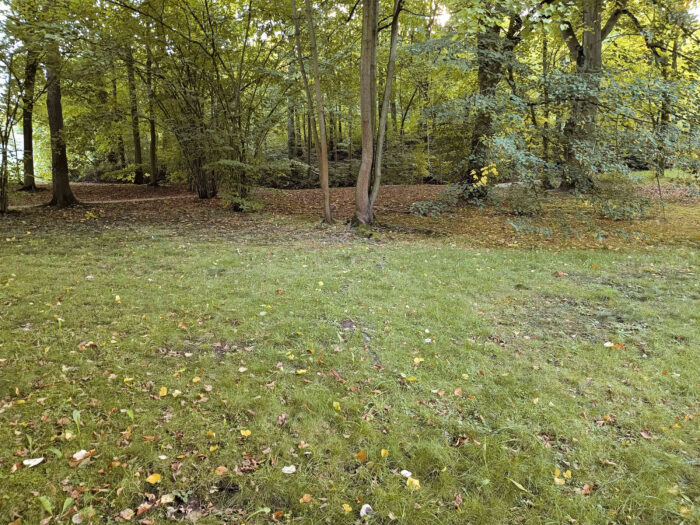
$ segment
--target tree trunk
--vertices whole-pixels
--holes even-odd
[[[24,171],[23,184],[21,189],[27,191],[36,191],[34,171],[33,140],[33,116],[35,89],[35,82],[38,65],[38,54],[31,50],[27,51],[25,69],[24,92],[22,97],[23,119],[23,167]]]
[[[134,150],[134,161],[135,165],[134,176],[134,184],[144,184],[144,179],[142,153],[140,136],[138,106],[135,82],[134,69],[134,62],[132,50],[129,45],[126,49],[126,62],[131,118],[131,122]]]
[[[318,57],[318,51],[316,41],[311,0],[306,0],[306,13],[309,29],[310,47],[312,62],[314,81],[314,86],[319,133],[320,147],[317,148],[321,187],[323,192],[324,216],[325,223],[333,223],[332,219],[330,203],[329,178],[328,153],[324,106],[320,80],[320,73]],[[292,6],[294,10],[294,0],[292,0]]]
[[[288,157],[290,160],[296,158],[297,154],[297,140],[295,130],[295,116],[294,99],[290,95],[288,98],[287,119],[287,137]]]
[[[62,110],[60,72],[60,52],[56,41],[51,41],[48,47],[46,61],[47,93],[46,99],[51,143],[52,175],[53,196],[50,205],[61,208],[73,205],[77,202],[70,187],[68,162],[64,132],[64,126]]]
[[[360,77],[360,101],[362,144],[362,158],[356,186],[356,207],[355,216],[356,220],[363,224],[371,224],[374,218],[369,193],[369,187],[374,157],[374,125],[376,105],[373,97],[377,87],[372,85],[376,78],[376,71],[372,71],[376,65],[378,0],[362,0],[363,8],[361,54]]]
[[[402,0],[394,0],[394,8],[391,26],[390,47],[390,52],[387,66],[384,95],[380,113],[378,135],[376,148],[375,169],[374,178],[370,198],[370,208],[373,208],[379,193],[381,181],[383,156],[386,138],[386,133],[388,116],[390,109],[392,88],[397,50],[399,17],[402,7]]]
[[[112,82],[113,113],[114,125],[118,128],[120,121],[120,112],[118,102],[116,72],[112,66]],[[118,157],[118,164],[121,169],[125,168],[126,164],[125,148],[123,138],[119,129],[117,129],[117,151],[113,160],[114,164],[117,164],[117,155]]]
[[[146,65],[147,71],[147,80],[149,120],[149,135],[150,133],[149,155],[151,176],[150,179],[150,185],[154,187],[158,185],[158,171],[157,148],[157,136],[155,110],[155,100],[156,100],[153,74],[152,53],[150,43],[147,47],[147,61]]]
[[[591,153],[591,148],[595,147],[596,123],[598,104],[597,93],[600,85],[602,66],[602,42],[612,28],[606,30],[607,34],[603,34],[601,19],[602,15],[602,0],[584,0],[582,5],[583,31],[582,43],[579,43],[570,24],[561,32],[569,50],[571,61],[576,64],[576,73],[585,89],[579,91],[585,94],[572,100],[571,114],[564,127],[565,143],[564,155],[565,159],[565,172],[560,188],[564,190],[581,189],[589,189],[594,185],[591,171],[585,160],[585,152]]]
[[[309,28],[310,47],[312,59],[312,67],[314,79],[314,87],[318,125],[318,129],[309,122],[310,130],[312,130],[317,156],[319,170],[320,182],[323,194],[324,221],[328,224],[332,222],[330,203],[328,175],[328,156],[324,108],[320,82],[320,74],[318,62],[318,53],[316,44],[312,9],[310,0],[306,0],[306,15]],[[304,85],[310,114],[313,110],[313,104],[310,86],[303,61],[299,23],[296,10],[295,0],[291,0],[292,13],[295,30],[296,47],[300,70]]]

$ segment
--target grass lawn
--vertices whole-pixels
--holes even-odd
[[[220,236],[203,227],[194,232],[175,224],[81,222],[69,229],[35,228],[36,217],[0,227],[0,521],[33,524],[53,516],[53,522],[167,522],[169,518],[204,523],[356,523],[363,504],[372,505],[371,523],[648,523],[697,523],[700,518],[698,312],[697,241],[652,247],[632,243],[613,250],[473,246],[452,237],[392,235],[377,242],[356,237],[339,226],[322,231],[299,219],[287,219],[305,235],[264,236],[252,230]]]

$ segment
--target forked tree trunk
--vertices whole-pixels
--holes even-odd
[[[126,57],[125,61],[127,70],[127,76],[131,117],[131,122],[134,151],[134,162],[136,166],[134,173],[134,184],[144,184],[144,178],[142,152],[141,145],[139,125],[138,104],[136,91],[134,69],[134,62],[132,50],[129,45],[126,50]]]
[[[25,68],[24,92],[22,98],[23,120],[22,129],[23,127],[23,184],[21,189],[25,191],[36,191],[34,171],[33,140],[33,116],[35,89],[35,83],[38,66],[38,54],[30,49],[27,53]]]
[[[61,208],[73,205],[77,202],[70,187],[68,162],[64,132],[61,95],[60,68],[60,53],[57,42],[52,41],[48,46],[46,62],[47,92],[46,98],[51,144],[52,174],[53,195],[50,204]]]

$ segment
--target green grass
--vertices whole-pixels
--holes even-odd
[[[369,522],[422,523],[691,523],[700,518],[698,355],[696,252],[680,246],[606,251],[459,248],[448,239],[380,244],[359,238],[342,244],[327,237],[280,246],[180,234],[141,226],[111,231],[18,236],[0,249],[0,522],[37,523],[51,514],[64,523],[78,510],[95,513],[94,524],[119,520],[119,513],[146,503],[154,506],[134,519],[199,518],[198,523],[269,522],[274,511],[279,521],[301,523],[357,523],[360,506],[369,503],[376,513]],[[94,452],[87,463],[71,467],[70,456],[82,449]],[[43,456],[42,464],[12,471],[14,463]],[[409,469],[421,488],[409,489],[400,470]],[[145,479],[155,472],[163,477],[155,486]],[[356,330],[342,330],[346,320],[353,320]],[[281,473],[286,465],[297,466],[294,474]],[[367,462],[354,458],[364,449]],[[564,485],[554,483],[557,468]]]

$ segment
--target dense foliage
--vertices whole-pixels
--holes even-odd
[[[437,207],[458,200],[483,200],[494,181],[522,181],[534,190],[540,184],[591,193],[600,174],[624,176],[631,169],[654,169],[660,177],[669,166],[697,173],[700,162],[700,34],[696,4],[688,0],[547,0],[343,1],[298,5],[296,39],[291,4],[262,0],[10,0],[4,8],[2,48],[2,182],[15,177],[31,190],[35,176],[54,180],[54,203],[71,204],[67,191],[56,196],[56,180],[119,180],[136,182],[187,181],[202,199],[220,194],[236,209],[248,209],[251,186],[314,187],[327,171],[330,186],[358,184],[358,211],[363,195],[370,193],[365,206],[372,206],[379,184],[450,183],[455,185]],[[68,170],[57,166],[61,143],[67,148]],[[62,112],[62,126],[50,126],[51,107]],[[358,213],[361,222],[371,222],[373,215]],[[24,146],[17,136],[22,125]],[[434,209],[424,203],[416,209]]]

